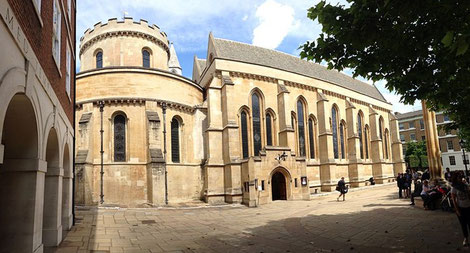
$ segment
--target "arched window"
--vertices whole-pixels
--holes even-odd
[[[304,110],[304,106],[301,100],[298,100],[297,105],[297,109],[298,119],[297,124],[298,122],[298,133],[299,149],[300,157],[305,157],[306,155],[306,146],[305,133]]]
[[[344,124],[342,123],[340,123],[340,141],[341,155],[341,159],[345,159],[345,144],[344,140],[345,142],[344,133]]]
[[[382,141],[383,139],[383,119],[381,116],[379,119],[379,137]]]
[[[114,117],[114,161],[118,162],[121,161],[126,161],[126,118],[123,114],[119,114]]]
[[[388,141],[388,135],[389,137],[388,129],[385,129],[384,139],[385,149],[385,158],[388,159],[389,159]]]
[[[332,126],[333,140],[333,144],[334,158],[337,159],[339,158],[338,143],[338,138],[337,119],[337,112],[336,107],[333,106],[332,109]]]
[[[369,159],[369,142],[370,144],[369,137],[369,128],[366,124],[366,127],[364,129],[364,135],[365,147],[365,151],[366,159]]]
[[[254,155],[255,156],[259,156],[259,153],[261,149],[261,129],[260,108],[260,100],[259,96],[255,93],[253,93],[252,96],[252,114],[253,134]]]
[[[100,52],[97,52],[96,55],[96,68],[103,68],[103,54],[100,50]]]
[[[142,51],[143,67],[148,68],[150,68],[150,52],[148,50],[144,50]]]
[[[308,124],[309,138],[310,158],[313,159],[315,158],[315,151],[314,146],[315,142],[314,137],[315,136],[314,131],[314,123],[312,119],[311,118],[308,120]]]
[[[273,139],[272,132],[272,118],[270,113],[266,113],[266,145],[271,146],[273,145],[273,141],[271,140]]]
[[[181,162],[180,161],[180,145],[179,141],[180,129],[180,123],[174,116],[171,122],[171,152],[172,162],[177,163]]]
[[[247,119],[247,115],[245,111],[242,111],[241,114],[241,127],[242,145],[242,154],[243,158],[248,158],[249,154],[248,149],[248,138]]]
[[[363,132],[362,121],[362,117],[360,113],[358,113],[357,118],[357,131],[359,136],[359,140],[360,158],[363,159],[364,159],[363,142]]]

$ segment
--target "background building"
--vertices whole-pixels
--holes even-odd
[[[80,50],[81,68],[77,78],[77,203],[86,205],[98,203],[103,193],[105,204],[132,206],[157,205],[204,200],[209,203],[242,203],[251,206],[281,199],[285,200],[310,199],[310,195],[323,191],[332,191],[342,176],[354,187],[367,185],[371,176],[379,183],[393,181],[396,174],[404,169],[397,119],[391,112],[392,107],[374,86],[361,82],[343,74],[280,52],[233,41],[215,38],[210,33],[206,59],[194,59],[192,81],[182,77],[175,51],[164,33],[155,25],[150,25],[144,20],[136,21],[126,17],[122,22],[112,18],[106,23],[97,23],[93,29],[88,29],[81,40]],[[101,153],[101,127],[103,131],[103,153]],[[101,163],[104,171],[103,182],[100,177]]]
[[[0,4],[0,138],[0,252],[42,252],[46,246],[57,246],[72,225],[72,192],[73,168],[74,108],[75,30],[75,1],[71,0],[2,0]]]
[[[438,127],[439,142],[439,146],[441,153],[441,158],[444,169],[448,167],[452,170],[464,170],[465,168],[463,161],[463,154],[459,142],[460,141],[457,135],[458,130],[445,131],[444,127],[445,125],[451,123],[449,117],[441,112],[437,112],[436,115],[436,123]],[[396,116],[399,121],[400,136],[403,146],[403,153],[405,156],[406,148],[406,143],[412,141],[425,141],[425,134],[422,110],[405,113],[397,113]]]

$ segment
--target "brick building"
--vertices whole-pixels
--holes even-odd
[[[1,0],[0,5],[0,139],[0,233],[1,252],[43,252],[45,247],[58,245],[73,223],[72,209],[73,167],[74,114],[75,26],[75,0]]]
[[[459,142],[460,141],[457,135],[457,130],[446,131],[443,127],[445,125],[451,123],[449,117],[441,112],[437,112],[436,115],[436,123],[438,127],[439,142],[439,146],[441,153],[441,157],[443,168],[449,168],[452,170],[464,170],[463,155]],[[400,139],[403,144],[403,155],[405,155],[407,145],[405,143],[412,141],[425,141],[425,134],[422,110],[419,110],[401,114],[399,113],[395,114],[399,121],[399,125]]]

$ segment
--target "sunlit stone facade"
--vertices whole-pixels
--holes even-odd
[[[214,38],[210,33],[206,59],[194,58],[192,81],[182,77],[175,50],[157,26],[127,18],[123,21],[111,20],[86,31],[81,41],[80,58],[83,64],[77,77],[77,142],[76,151],[77,203],[86,205],[99,203],[102,183],[104,203],[129,206],[154,206],[203,200],[211,204],[224,203],[241,203],[252,206],[280,199],[291,200],[308,200],[312,194],[333,190],[339,178],[344,177],[354,187],[368,185],[369,178],[373,177],[377,183],[390,182],[404,167],[397,120],[391,112],[392,107],[374,86],[359,81],[345,75],[283,53],[233,41]],[[101,126],[103,130],[103,182],[100,176],[101,164]]]

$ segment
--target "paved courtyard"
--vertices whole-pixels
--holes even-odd
[[[346,202],[336,202],[336,194],[317,197],[310,201],[279,201],[256,208],[229,205],[220,207],[144,209],[83,209],[77,211],[78,222],[58,249],[52,249],[57,252],[216,252],[445,252],[468,251],[461,247],[462,238],[460,228],[455,214],[441,211],[429,211],[409,206],[407,200],[397,199],[396,188],[393,184],[364,190],[349,192]]]

